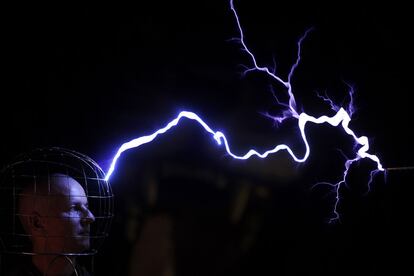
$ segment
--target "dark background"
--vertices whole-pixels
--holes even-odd
[[[285,91],[269,78],[257,73],[242,75],[245,66],[251,66],[251,61],[232,38],[240,36],[227,1],[154,1],[154,3],[122,4],[79,4],[12,6],[4,8],[2,65],[3,69],[1,112],[2,123],[1,164],[5,165],[15,155],[38,147],[59,146],[70,148],[92,156],[106,171],[117,148],[125,141],[151,133],[171,120],[182,110],[194,110],[216,130],[225,132],[236,153],[242,154],[252,147],[262,151],[280,143],[289,143],[301,157],[304,149],[292,120],[279,127],[261,113],[277,114],[281,111],[270,91],[271,84],[282,100],[286,100]],[[308,137],[312,148],[310,157],[305,164],[296,164],[284,153],[273,155],[266,160],[234,161],[195,123],[184,120],[179,126],[150,145],[125,153],[111,181],[116,197],[117,213],[107,242],[96,259],[96,272],[125,275],[134,259],[131,249],[147,219],[162,214],[173,221],[174,262],[176,275],[343,275],[359,271],[370,275],[409,270],[411,236],[408,225],[411,217],[412,170],[389,171],[386,178],[381,173],[371,186],[371,192],[366,194],[369,171],[375,167],[371,162],[363,161],[352,168],[346,188],[341,189],[340,222],[329,224],[335,196],[327,186],[310,187],[320,181],[338,181],[343,173],[344,155],[353,157],[352,141],[339,130],[326,126],[308,126]],[[285,80],[296,57],[298,39],[308,28],[314,28],[302,46],[302,61],[293,79],[294,91],[299,107],[312,115],[333,114],[328,105],[317,97],[317,93],[328,93],[337,104],[348,104],[348,84],[354,86],[356,111],[351,126],[357,134],[369,136],[372,153],[378,155],[386,168],[413,165],[411,98],[411,68],[412,50],[409,44],[411,16],[408,8],[397,3],[366,6],[345,1],[333,4],[268,3],[269,1],[235,1],[248,45],[261,65],[272,66],[276,60],[278,74]],[[136,222],[136,236],[127,238],[131,220]],[[155,200],[149,190],[153,182],[157,183]]]

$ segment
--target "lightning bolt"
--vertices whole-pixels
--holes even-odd
[[[149,135],[139,137],[125,143],[120,146],[115,155],[106,174],[106,180],[109,180],[116,168],[116,164],[122,153],[130,149],[139,147],[151,142],[160,135],[164,134],[177,125],[184,118],[192,120],[201,125],[206,132],[214,138],[218,145],[223,146],[228,154],[235,159],[245,160],[255,156],[263,158],[283,150],[288,152],[292,159],[298,162],[305,162],[310,154],[310,149],[305,130],[307,123],[319,124],[323,124],[327,123],[333,126],[342,128],[348,136],[352,137],[358,149],[353,159],[347,159],[344,165],[344,170],[341,180],[335,183],[321,182],[315,185],[330,185],[335,192],[336,199],[333,210],[333,216],[330,221],[339,220],[338,206],[340,201],[340,190],[342,185],[346,183],[346,179],[352,164],[362,159],[368,158],[376,164],[376,169],[371,172],[370,179],[368,185],[369,188],[375,174],[384,170],[379,158],[375,155],[368,153],[369,147],[369,142],[367,136],[357,136],[349,126],[354,109],[353,104],[353,95],[354,91],[351,86],[349,91],[350,101],[346,109],[336,105],[326,96],[320,96],[324,101],[328,102],[336,114],[330,117],[325,115],[319,117],[315,117],[297,110],[296,102],[291,83],[295,70],[299,65],[301,60],[301,46],[303,41],[312,30],[312,29],[307,30],[297,43],[298,50],[296,59],[289,72],[287,80],[285,80],[267,67],[261,66],[258,64],[254,55],[245,42],[243,30],[238,15],[234,6],[233,0],[230,0],[230,8],[234,15],[239,33],[239,37],[235,39],[239,42],[242,48],[250,58],[252,66],[244,71],[244,75],[254,71],[259,71],[265,74],[276,82],[284,86],[288,95],[288,102],[280,102],[274,94],[277,101],[280,105],[285,107],[280,117],[267,115],[279,123],[289,118],[296,119],[302,140],[305,146],[305,153],[301,156],[296,155],[289,146],[283,144],[279,144],[268,150],[260,153],[253,149],[248,150],[246,154],[240,155],[233,153],[226,137],[223,132],[214,130],[198,115],[189,111],[181,111],[178,116],[161,128]]]

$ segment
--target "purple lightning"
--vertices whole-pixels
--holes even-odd
[[[279,76],[272,72],[269,68],[258,65],[254,55],[247,46],[244,39],[244,34],[239,19],[238,15],[234,7],[233,0],[230,0],[230,6],[235,18],[240,36],[236,40],[240,42],[242,48],[250,58],[253,66],[249,68],[243,73],[247,74],[252,71],[260,71],[284,86],[287,90],[289,100],[285,103],[279,101],[275,94],[276,101],[287,109],[282,112],[283,116],[275,117],[266,114],[280,124],[287,118],[292,118],[297,119],[298,125],[305,148],[305,153],[301,156],[297,156],[290,147],[284,144],[280,144],[262,153],[252,149],[248,150],[244,155],[238,155],[233,153],[226,137],[221,131],[216,131],[211,127],[195,113],[188,111],[181,111],[178,116],[163,127],[151,134],[134,139],[121,145],[117,152],[113,158],[105,179],[109,179],[115,170],[117,161],[122,153],[130,149],[139,147],[143,145],[151,142],[160,135],[165,133],[174,127],[178,125],[182,118],[193,120],[200,124],[204,129],[208,133],[215,139],[218,145],[224,145],[226,151],[232,158],[245,160],[253,156],[265,158],[269,155],[277,152],[283,150],[287,151],[296,162],[302,162],[306,161],[310,153],[310,149],[305,131],[306,124],[309,122],[316,124],[322,124],[327,123],[336,127],[340,125],[345,132],[354,139],[355,145],[360,147],[356,153],[354,158],[346,160],[344,167],[345,167],[342,179],[336,183],[321,182],[315,185],[324,184],[329,185],[334,189],[336,199],[333,211],[334,215],[331,221],[339,220],[339,214],[337,210],[340,201],[339,192],[343,184],[345,184],[347,175],[352,164],[362,159],[367,158],[376,163],[376,169],[371,172],[371,176],[368,185],[368,189],[376,172],[385,171],[379,159],[376,155],[368,153],[369,147],[369,142],[366,136],[358,136],[348,127],[354,110],[353,103],[353,95],[354,91],[351,86],[349,91],[350,101],[346,109],[336,105],[326,96],[320,96],[324,101],[328,102],[336,114],[330,117],[325,115],[317,118],[309,115],[304,112],[298,112],[291,82],[293,75],[301,60],[301,46],[303,41],[311,30],[307,30],[297,43],[298,50],[296,61],[292,66],[288,75],[287,81],[285,81]]]

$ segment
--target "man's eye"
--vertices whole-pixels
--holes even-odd
[[[87,205],[76,204],[71,206],[71,210],[76,211],[80,211],[89,210],[89,206]]]
[[[72,210],[78,211],[82,209],[81,208],[79,205],[72,205],[71,207],[71,211]]]

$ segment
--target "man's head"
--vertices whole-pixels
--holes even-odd
[[[44,179],[38,180],[25,188],[19,196],[19,217],[26,232],[32,240],[33,252],[38,253],[79,253],[89,249],[90,243],[89,239],[90,225],[96,219],[89,209],[87,197],[84,190],[77,180],[67,175],[61,174],[52,174]]]

